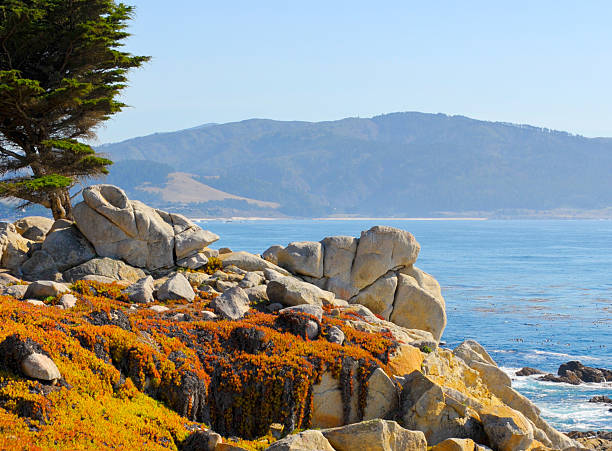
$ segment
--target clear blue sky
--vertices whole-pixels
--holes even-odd
[[[133,107],[111,119],[99,133],[99,144],[157,132],[176,130],[211,122],[228,122],[257,117],[284,120],[332,120],[352,116],[364,117],[398,111],[417,111],[466,115],[478,119],[524,123],[593,136],[612,136],[612,1],[469,1],[290,1],[124,0],[138,7],[127,49],[133,53],[153,56],[152,62],[132,73],[123,100]]]

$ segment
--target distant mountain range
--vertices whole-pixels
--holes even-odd
[[[344,215],[405,217],[459,215],[532,215],[544,211],[561,211],[569,214],[612,208],[612,138],[590,138],[529,126],[476,120],[461,116],[410,112],[388,114],[371,118],[351,118],[327,122],[290,122],[256,119],[224,124],[212,124],[170,133],[160,133],[102,146],[98,149],[116,162],[106,181],[124,187],[130,196],[162,207],[179,209],[195,216],[317,216]]]

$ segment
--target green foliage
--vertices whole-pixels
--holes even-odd
[[[432,352],[432,351],[431,347],[425,345],[421,347],[421,351],[424,353],[428,354]]]
[[[53,209],[54,216],[70,215],[69,188],[81,179],[107,174],[111,161],[98,154],[89,146],[76,140],[92,137],[97,126],[125,107],[117,98],[126,85],[128,71],[143,64],[149,58],[120,51],[122,41],[128,37],[127,24],[133,13],[132,7],[110,0],[7,0],[0,5],[0,149],[0,175],[15,174],[15,178],[4,178],[0,195],[20,198],[30,203],[37,203]]]
[[[204,268],[204,272],[211,275],[215,273],[217,270],[221,270],[223,268],[223,264],[221,260],[217,257],[209,257],[207,265]]]

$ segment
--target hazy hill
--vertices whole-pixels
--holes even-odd
[[[177,193],[176,172],[192,174],[191,180],[207,186],[234,196],[280,204],[278,208],[235,199],[213,199],[212,206],[237,210],[258,208],[267,213],[310,216],[341,214],[412,216],[455,212],[523,209],[546,210],[558,208],[579,209],[598,209],[612,206],[612,138],[590,138],[528,126],[480,121],[460,116],[416,113],[395,113],[366,119],[352,118],[328,122],[286,122],[256,119],[226,124],[211,124],[186,130],[131,139],[120,143],[104,145],[99,148],[117,162],[108,181],[127,187],[131,195],[150,202],[164,203],[185,198],[167,191],[172,184]],[[185,184],[184,190],[198,190],[197,186]],[[148,186],[161,189],[142,190]]]

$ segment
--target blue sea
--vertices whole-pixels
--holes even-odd
[[[357,235],[374,225],[389,225],[412,232],[422,246],[416,266],[434,275],[442,286],[447,308],[448,324],[442,339],[450,349],[466,339],[477,339],[509,374],[526,365],[556,374],[560,364],[570,360],[579,360],[585,365],[612,369],[612,221],[585,220],[437,221],[398,220],[256,220],[232,221],[200,221],[201,226],[222,236],[215,246],[260,253],[273,244],[285,245],[292,241],[318,241],[328,235]],[[559,430],[612,430],[612,406],[587,402],[594,395],[612,396],[612,383],[575,386],[535,381],[534,377],[524,378],[513,377],[513,386],[539,406],[544,417]]]

